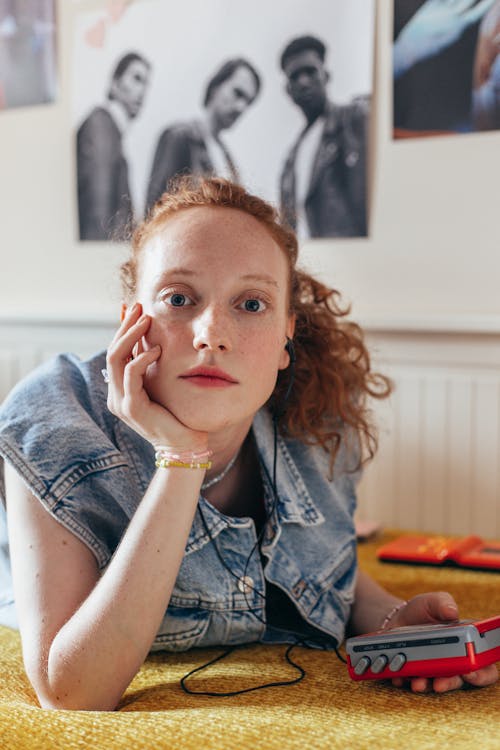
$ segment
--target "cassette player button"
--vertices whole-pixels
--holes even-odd
[[[375,660],[371,668],[372,673],[377,674],[383,671],[386,666],[388,662],[388,657],[381,653]]]
[[[402,653],[397,653],[391,660],[389,666],[389,670],[393,672],[397,672],[403,667],[406,662],[406,656]]]
[[[364,674],[370,665],[371,661],[369,657],[364,656],[359,659],[354,668],[355,675],[360,675]]]

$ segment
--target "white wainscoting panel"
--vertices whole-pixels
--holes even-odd
[[[106,347],[113,335],[116,327],[105,321],[86,322],[78,321],[68,321],[5,319],[0,319],[0,400],[1,402],[18,380],[40,364],[61,352],[70,352],[85,358]]]
[[[375,410],[379,427],[379,453],[366,469],[360,485],[359,502],[359,518],[381,520],[384,525],[449,534],[476,534],[489,538],[500,537],[500,334],[395,333],[378,331],[368,334],[369,345],[376,350],[376,366],[394,379],[395,389],[389,400],[377,404]]]

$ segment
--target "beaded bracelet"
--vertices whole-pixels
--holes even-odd
[[[404,601],[393,607],[385,618],[380,629],[382,631],[386,629],[389,623],[396,613],[408,604],[408,601]]]
[[[161,446],[156,446],[155,459],[155,466],[158,468],[167,468],[174,467],[195,469],[199,468],[209,470],[213,463],[207,459],[212,456],[212,451],[208,450],[200,452],[186,451],[177,452],[173,449]]]
[[[178,451],[177,449],[166,446],[159,446],[155,446],[155,454],[156,458],[170,458],[181,461],[200,460],[208,458],[213,455],[213,451],[208,449],[204,451],[199,451],[199,452],[187,450],[188,451]]]
[[[167,468],[174,467],[196,469],[202,469],[209,470],[212,465],[212,461],[200,462],[194,461],[186,462],[174,459],[160,458],[155,461],[155,466],[158,468]]]

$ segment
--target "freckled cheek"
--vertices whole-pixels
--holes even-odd
[[[180,341],[185,339],[185,329],[168,322],[157,317],[153,317],[148,332],[143,338],[143,346],[146,351],[159,344],[162,351],[160,358],[165,355],[168,350],[173,350]]]
[[[277,336],[274,326],[272,330],[260,329],[258,330],[245,332],[240,338],[240,346],[247,356],[258,362],[261,367],[265,362],[273,368],[277,366],[280,356],[283,343],[281,338]]]

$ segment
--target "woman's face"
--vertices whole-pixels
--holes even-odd
[[[184,424],[193,429],[214,432],[231,425],[249,425],[255,413],[269,398],[275,387],[278,370],[289,366],[289,357],[285,350],[286,336],[293,336],[293,318],[288,313],[288,267],[284,252],[258,220],[239,210],[219,207],[194,207],[182,211],[167,219],[163,227],[144,247],[140,258],[137,298],[143,305],[143,311],[153,319],[144,342],[145,349],[159,343],[162,351],[159,360],[147,370],[145,385],[150,397],[167,408]]]

